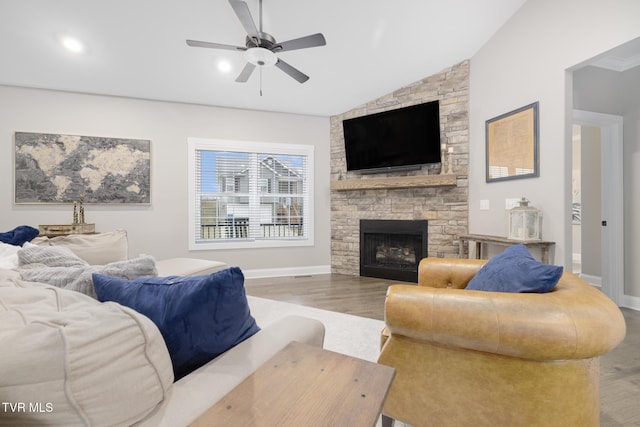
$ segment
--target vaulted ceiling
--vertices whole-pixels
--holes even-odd
[[[255,71],[246,83],[234,82],[246,62],[242,51],[220,50],[189,47],[184,40],[189,39],[244,46],[246,33],[227,0],[121,0],[99,1],[75,0],[0,0],[0,84],[18,86],[238,108],[328,116],[341,113],[471,57],[512,16],[526,0],[323,0],[263,0],[263,30],[280,42],[316,33],[324,33],[326,46],[279,53],[280,58],[309,76],[309,80],[302,85],[274,66]],[[62,47],[60,41],[63,36],[75,36],[84,46],[84,52],[75,54]],[[245,0],[254,19],[259,26],[259,0]],[[218,69],[221,62],[227,62],[228,72]]]

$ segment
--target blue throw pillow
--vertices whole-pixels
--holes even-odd
[[[523,244],[507,247],[504,252],[490,259],[471,280],[466,288],[468,290],[476,290],[519,293],[543,293],[551,291],[555,287],[563,272],[563,267],[541,263],[534,258]]]
[[[174,371],[175,381],[258,332],[259,328],[250,312],[244,287],[244,275],[237,266],[208,275],[190,276],[146,277],[130,280],[93,273],[93,280],[96,293],[99,301],[114,301],[131,308],[147,316],[157,325],[164,339],[170,354]]]
[[[23,225],[17,227],[12,230],[5,232],[0,233],[0,242],[18,246],[22,246],[25,242],[29,242],[39,235],[39,230],[35,228],[30,226]]]

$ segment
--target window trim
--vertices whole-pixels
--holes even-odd
[[[188,155],[188,246],[190,251],[197,250],[208,250],[254,248],[297,247],[314,245],[314,156],[315,146],[309,145],[218,139],[201,138],[187,137]],[[218,241],[198,242],[195,235],[196,223],[196,150],[203,150],[290,155],[302,155],[307,156],[307,173],[308,201],[306,208],[307,214],[304,219],[308,221],[308,235],[306,239],[284,240],[273,239],[265,240],[240,241],[223,239]]]

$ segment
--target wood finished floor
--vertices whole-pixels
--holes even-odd
[[[389,285],[400,282],[388,280],[335,274],[320,275],[253,279],[246,279],[246,290],[249,295],[349,314],[380,320],[384,320],[384,302],[387,289]]]
[[[246,290],[249,295],[375,319],[384,320],[384,302],[387,286],[400,282],[379,279],[333,274],[322,275],[253,279],[246,279]],[[601,357],[601,427],[640,427],[640,312],[628,309],[622,309],[627,325],[627,334],[625,339],[613,352]]]

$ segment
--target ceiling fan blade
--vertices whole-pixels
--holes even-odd
[[[254,21],[252,17],[246,2],[239,0],[229,0],[230,5],[231,5],[244,28],[250,38],[255,39],[260,39],[258,31]]]
[[[287,41],[281,43],[277,43],[273,50],[279,52],[284,51],[288,51],[313,47],[322,46],[326,45],[326,41],[322,33],[315,34]]]
[[[235,81],[238,82],[243,82],[241,83],[247,82],[252,73],[256,66],[248,62],[247,63],[243,69],[240,74],[236,79]]]
[[[218,49],[232,50],[241,51],[247,51],[246,47],[235,46],[223,44],[209,42],[190,40],[186,40],[187,45],[194,47],[198,47]]]
[[[275,65],[280,69],[300,83],[306,82],[310,77],[280,59],[279,58]]]

